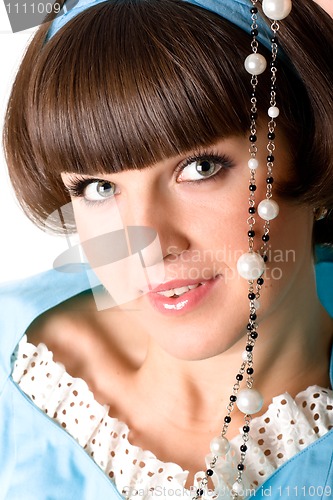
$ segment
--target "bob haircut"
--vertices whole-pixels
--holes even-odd
[[[211,144],[219,138],[249,134],[249,109],[251,86],[243,63],[250,50],[251,37],[218,15],[180,0],[114,0],[91,7],[71,20],[49,42],[44,43],[50,22],[41,25],[27,51],[17,75],[9,101],[4,130],[4,145],[11,179],[20,202],[27,214],[35,223],[42,225],[49,214],[71,201],[59,175],[65,171],[85,174],[110,173],[132,168],[142,169],[166,158]],[[278,98],[284,101],[278,123],[290,141],[294,172],[287,184],[276,186],[278,194],[314,207],[327,207],[332,215],[333,201],[332,48],[333,44],[332,21],[313,1],[294,0],[293,12],[281,25],[279,40],[289,62],[278,62]],[[267,70],[259,79],[258,96],[258,112],[266,121],[270,75]],[[333,243],[332,221],[329,217],[315,224],[314,243]],[[261,48],[261,52],[270,57],[266,49]]]

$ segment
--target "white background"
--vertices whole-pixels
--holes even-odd
[[[0,283],[29,276],[41,271],[52,268],[54,258],[68,247],[64,238],[47,235],[30,222],[23,213],[16,200],[9,181],[5,162],[1,145],[0,158]],[[10,88],[20,61],[29,40],[34,33],[34,29],[13,34],[9,22],[3,1],[0,0],[0,133],[2,134],[3,119],[6,105],[9,96]]]

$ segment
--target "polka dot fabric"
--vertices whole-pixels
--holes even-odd
[[[149,498],[158,495],[163,497],[163,493],[168,497],[167,491],[177,492],[177,498],[191,498],[192,493],[184,488],[188,473],[176,464],[163,462],[157,459],[155,455],[131,444],[128,439],[129,430],[126,424],[109,416],[109,408],[98,403],[84,381],[69,375],[62,364],[53,362],[53,355],[44,344],[31,345],[24,336],[13,355],[13,367],[12,378],[33,402],[38,407],[74,438],[113,482],[126,499]],[[333,426],[333,391],[313,386],[300,393],[293,399],[287,393],[274,398],[265,414],[253,419],[243,480],[245,489],[257,488],[279,467],[297,453],[329,431]],[[219,498],[219,493],[226,499],[231,498],[228,492],[233,484],[242,440],[240,435],[231,440],[231,451],[226,458],[219,461],[213,476],[216,495],[209,494],[210,499]],[[196,474],[194,487],[196,488],[204,474],[201,470]],[[207,466],[210,460],[209,454],[206,458]]]

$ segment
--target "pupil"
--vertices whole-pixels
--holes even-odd
[[[211,174],[214,169],[212,163],[207,160],[203,160],[199,162],[197,166],[197,171],[202,174],[204,175]]]
[[[99,182],[97,188],[98,193],[102,196],[106,197],[111,194],[112,194],[113,190],[113,185],[109,182]]]

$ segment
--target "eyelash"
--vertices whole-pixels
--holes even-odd
[[[206,160],[217,164],[221,164],[222,166],[218,172],[207,178],[198,179],[194,181],[182,181],[185,183],[199,184],[203,182],[216,181],[225,173],[225,170],[232,168],[234,165],[233,161],[226,155],[217,154],[211,151],[203,151],[198,152],[183,163],[176,167],[175,171],[177,176],[188,166],[192,163],[198,161]],[[91,183],[103,181],[105,179],[97,178],[85,178],[75,174],[66,186],[68,191],[71,196],[84,199],[85,203],[93,205],[107,202],[107,199],[99,201],[88,200],[84,198],[84,190]]]
[[[76,175],[71,178],[70,183],[67,184],[66,187],[72,197],[83,197],[85,188],[90,184],[94,182],[99,182],[103,180],[104,179],[96,178],[84,178],[77,175]]]
[[[224,154],[219,154],[212,151],[204,150],[199,151],[176,168],[177,175],[181,173],[184,169],[192,163],[198,161],[206,160],[217,164],[221,164],[222,166],[218,172],[207,178],[198,179],[194,181],[182,181],[188,184],[193,184],[197,185],[203,182],[213,181],[217,181],[220,177],[220,176],[224,174],[226,170],[231,168],[235,165],[231,158]]]

